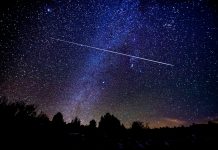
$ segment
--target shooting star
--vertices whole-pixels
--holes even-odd
[[[154,60],[145,58],[132,55],[118,52],[113,51],[109,50],[96,47],[91,46],[78,43],[70,41],[68,41],[64,40],[51,37],[49,37],[53,40],[54,40],[67,43],[79,46],[93,49],[97,50],[111,53],[124,56],[136,59],[147,61],[160,64],[170,66],[175,66],[172,64],[167,63]]]

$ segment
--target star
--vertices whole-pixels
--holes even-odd
[[[47,12],[51,12],[52,10],[49,8],[47,8]]]

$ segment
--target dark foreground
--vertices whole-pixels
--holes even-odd
[[[211,122],[207,124],[195,125],[188,127],[168,128],[152,129],[146,128],[139,122],[135,122],[130,129],[126,129],[117,118],[108,113],[104,116],[102,116],[98,127],[96,127],[96,123],[93,119],[88,126],[80,125],[80,119],[76,118],[70,123],[66,124],[61,113],[57,113],[53,118],[51,122],[45,114],[37,114],[33,105],[27,105],[23,103],[10,103],[0,100],[0,149],[46,149],[44,148],[53,149],[68,149],[77,150],[81,149],[100,150],[129,150],[134,149],[138,150],[147,149],[157,149],[155,148],[168,149],[203,148],[211,148],[216,149],[218,142],[218,124]]]
[[[218,143],[217,133],[218,129],[217,125],[200,125],[188,128],[162,129],[152,129],[144,131],[136,132],[129,130],[121,131],[112,133],[108,133],[95,129],[91,130],[86,128],[81,129],[81,131],[77,132],[72,132],[62,129],[55,128],[49,127],[37,127],[39,128],[31,127],[26,128],[20,127],[15,127],[9,126],[1,130],[1,149],[6,146],[6,149],[12,148],[21,149],[31,149],[35,148],[40,149],[47,148],[70,149],[97,149],[102,150],[106,149],[110,150],[114,149],[118,150],[127,149],[150,149],[159,148],[168,149],[172,148],[176,149],[193,148],[211,148],[214,146],[216,147]]]

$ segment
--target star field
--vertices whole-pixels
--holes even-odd
[[[149,122],[152,127],[180,125],[206,121],[212,119],[217,118],[218,114],[218,70],[217,49],[218,45],[217,38],[217,6],[213,0],[192,0],[172,1],[150,0],[146,1],[140,0],[92,0],[86,1],[75,0],[21,1],[17,0],[10,3],[1,5],[0,18],[0,60],[0,95],[4,95],[14,101],[24,100],[37,105],[39,110],[43,111],[51,117],[58,111],[62,112],[67,122],[76,116],[80,118],[83,124],[87,124],[92,119],[99,120],[101,115],[109,112],[115,115],[128,127],[132,121],[138,120]],[[172,64],[173,67],[153,63],[78,46],[63,42],[52,40],[51,37],[62,39],[113,51],[151,59]]]

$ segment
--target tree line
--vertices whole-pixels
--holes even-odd
[[[57,112],[53,117],[51,121],[50,121],[48,116],[44,113],[43,112],[37,113],[36,106],[32,104],[27,104],[23,101],[13,102],[9,102],[6,97],[1,97],[0,100],[0,118],[2,123],[7,123],[5,124],[11,123],[15,123],[22,124],[20,123],[31,124],[50,124],[55,126],[59,126],[61,127],[66,126],[70,127],[74,129],[79,129],[80,127],[84,127],[84,125],[81,125],[81,120],[77,117],[75,117],[70,123],[66,123],[63,118],[63,116],[61,112]],[[101,116],[98,127],[100,129],[109,131],[126,129],[124,128],[126,127],[122,124],[121,124],[120,120],[113,115],[109,113],[107,113],[103,116]],[[149,129],[148,124],[146,124],[146,128],[143,123],[144,122],[138,121],[134,121],[132,124],[131,129],[138,130],[145,129]],[[91,120],[87,126],[88,127],[93,129],[97,128],[97,123],[94,119],[92,120]]]
[[[147,123],[145,127],[142,121],[134,121],[128,130],[114,115],[107,113],[101,117],[98,126],[96,120],[91,120],[88,125],[82,125],[80,119],[76,116],[69,124],[64,121],[62,113],[59,112],[55,114],[51,120],[50,120],[46,114],[42,112],[38,113],[35,105],[27,104],[23,101],[15,102],[9,102],[6,97],[0,97],[0,148],[12,149],[31,149],[35,148],[40,149],[47,148],[52,149],[76,149],[117,150],[122,150],[120,149],[128,150],[137,149],[135,150],[145,149],[166,148],[181,149],[193,147],[194,148],[202,148],[204,145],[207,148],[216,146],[218,139],[218,127],[217,123],[211,122],[207,124],[194,124],[189,127],[162,128],[158,129],[150,129]]]

